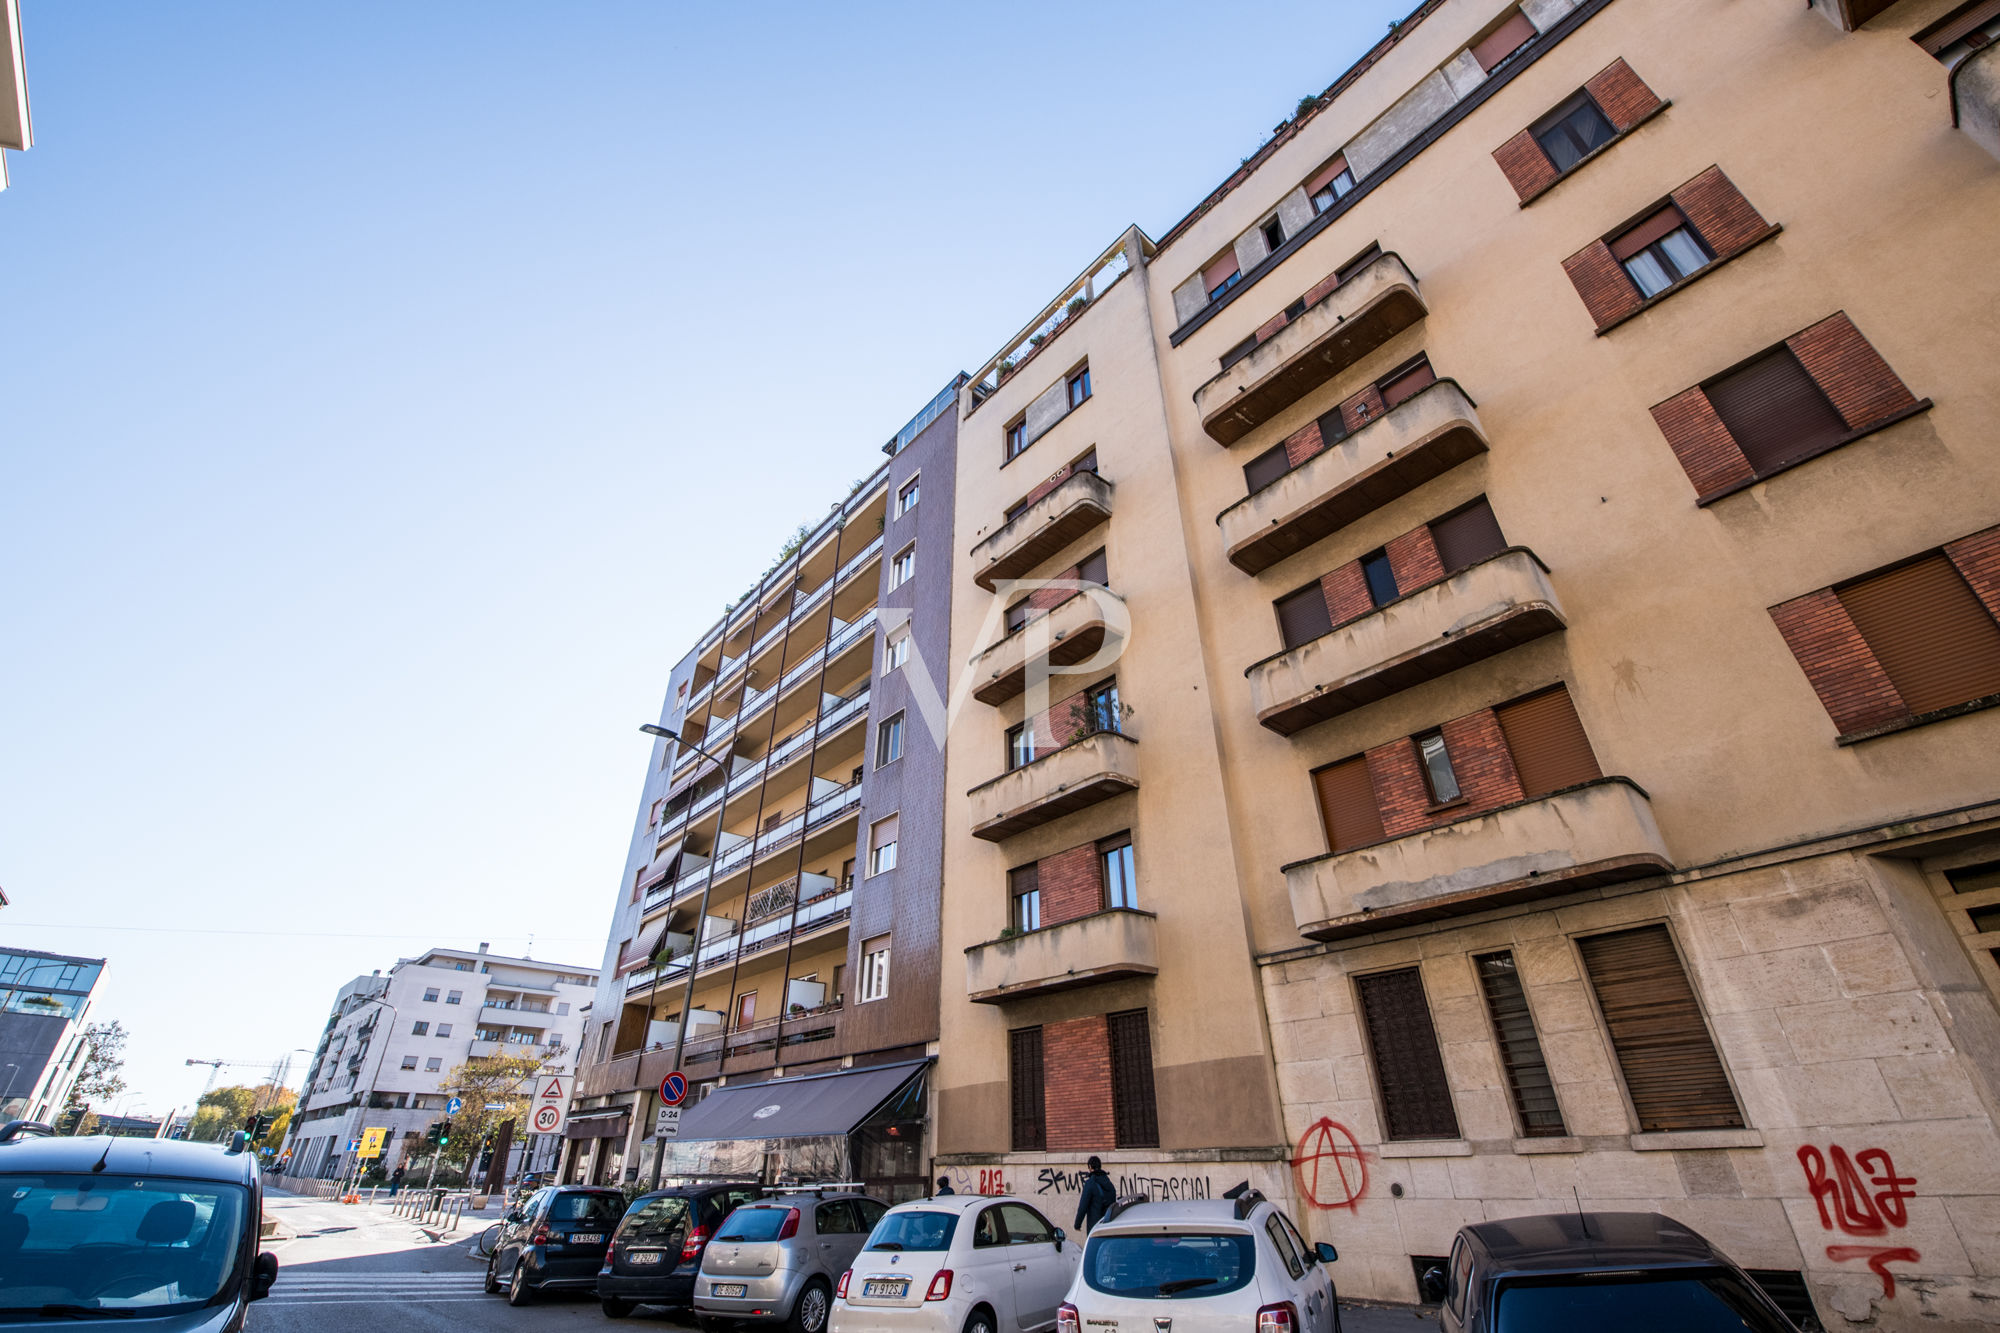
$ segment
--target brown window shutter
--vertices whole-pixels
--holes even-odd
[[[1661,106],[1661,100],[1631,69],[1621,57],[1586,83],[1584,87],[1616,130],[1624,132]]]
[[[1037,1027],[1010,1030],[1009,1034],[1011,1135],[1012,1151],[1037,1151],[1046,1148],[1046,1125],[1042,1029]]]
[[[1642,1132],[1655,1132],[1743,1127],[1743,1119],[1701,1014],[1700,1007],[1665,926],[1657,924],[1578,940],[1578,945]]]
[[[1769,613],[1837,729],[1843,736],[1906,717],[1909,711],[1840,600],[1831,589],[1822,589],[1768,609]]]
[[[1323,590],[1317,582],[1276,601],[1275,607],[1285,648],[1289,649],[1330,633],[1333,627]]]
[[[1712,167],[1673,192],[1671,198],[1717,258],[1724,258],[1739,252],[1765,235],[1770,229],[1769,225],[1719,169]]]
[[[1840,589],[1836,594],[1908,709],[1918,714],[2000,693],[2000,627],[1950,560],[1939,553]]]
[[[1652,416],[1700,497],[1721,489],[1753,480],[1756,475],[1740,447],[1733,439],[1701,387],[1697,386],[1650,408]]]
[[[1524,130],[1492,152],[1493,157],[1520,200],[1525,202],[1555,182],[1559,174],[1553,164],[1529,130]]]
[[[1382,841],[1385,831],[1365,756],[1358,755],[1315,771],[1313,775],[1323,821],[1331,851],[1338,852]]]
[[[1148,1010],[1141,1009],[1108,1014],[1106,1019],[1109,1038],[1115,1147],[1158,1147],[1159,1141],[1148,1015]]]
[[[1077,577],[1079,581],[1108,587],[1108,569],[1105,551],[1100,550],[1081,561],[1077,567]]]
[[[1566,688],[1559,686],[1497,708],[1495,712],[1520,779],[1525,798],[1531,799],[1603,776]]]
[[[1511,54],[1536,36],[1536,29],[1527,17],[1517,10],[1494,31],[1471,48],[1472,54],[1483,70],[1489,73]]]
[[[1443,569],[1448,573],[1453,573],[1492,557],[1506,548],[1506,542],[1488,500],[1483,496],[1471,504],[1430,524],[1431,532]]]
[[[1507,950],[1475,957],[1474,963],[1491,1020],[1509,1089],[1525,1137],[1562,1137],[1566,1130],[1514,956]]]
[[[1253,459],[1243,467],[1248,491],[1253,494],[1271,484],[1290,471],[1293,467],[1286,444],[1280,444]]]
[[[1637,310],[1643,301],[1638,289],[1614,257],[1605,241],[1597,240],[1563,261],[1563,265],[1595,325],[1601,329]]]
[[[1948,14],[1945,18],[1918,32],[1912,38],[1926,53],[1936,58],[1941,58],[1941,53],[2000,16],[2000,0],[1978,0]]]
[[[1383,1105],[1385,1138],[1391,1140],[1458,1138],[1459,1130],[1437,1041],[1418,968],[1358,977],[1356,984]]]
[[[2000,525],[1946,544],[1944,550],[1990,613],[2000,620]]]
[[[1426,357],[1416,364],[1379,386],[1384,410],[1393,409],[1436,381],[1434,370]]]
[[[1705,387],[1709,403],[1742,453],[1760,476],[1832,446],[1847,433],[1847,425],[1789,347],[1780,347]]]
[[[1787,345],[1850,429],[1862,429],[1916,405],[1916,398],[1844,313],[1838,313],[1787,339]]]
[[[1678,208],[1669,205],[1610,241],[1612,257],[1622,262],[1671,232],[1685,225],[1686,220]]]

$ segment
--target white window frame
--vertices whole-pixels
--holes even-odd
[[[912,542],[895,555],[892,565],[890,589],[899,588],[914,577],[914,564],[916,556],[916,543]]]
[[[890,637],[886,643],[884,673],[902,668],[907,663],[911,636],[906,627]]]
[[[900,711],[878,723],[875,765],[878,769],[900,760],[904,752],[905,712]]]
[[[883,825],[899,820],[897,815],[891,815],[871,825],[870,832],[867,875],[871,878],[895,869],[897,862],[897,848],[900,832],[899,821],[896,830],[898,837],[885,843],[879,840]]]
[[[867,948],[877,940],[865,941],[863,947],[860,983],[857,993],[857,1004],[886,999],[889,989],[892,945],[891,936],[885,935],[878,938],[881,947],[871,950]]]
[[[913,474],[898,491],[897,500],[897,517],[909,514],[920,503],[920,471]]]

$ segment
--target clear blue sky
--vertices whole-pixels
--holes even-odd
[[[600,960],[648,751],[635,726],[656,716],[669,666],[796,527],[882,461],[877,448],[957,370],[975,368],[1130,222],[1157,236],[1383,33],[1409,0],[1279,7],[845,4],[168,4],[22,0],[37,146],[11,158],[0,203],[0,887],[0,942],[110,958],[97,1012],[131,1028],[129,1112],[190,1105],[206,1077],[186,1057],[265,1061],[316,1040],[337,985],[427,946],[476,944],[594,965]]]

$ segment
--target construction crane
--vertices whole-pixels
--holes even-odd
[[[207,1065],[210,1071],[202,1096],[206,1097],[213,1089],[220,1070],[225,1067],[254,1067],[268,1070],[267,1083],[271,1086],[282,1086],[289,1074],[292,1052],[272,1061],[237,1061],[189,1058],[184,1062],[187,1067]]]

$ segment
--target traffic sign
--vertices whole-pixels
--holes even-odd
[[[656,1109],[655,1137],[662,1139],[677,1139],[682,1108],[677,1106],[663,1106]]]
[[[365,1129],[359,1141],[358,1157],[366,1158],[375,1158],[381,1156],[388,1131],[386,1127],[370,1127]]]
[[[660,1086],[660,1095],[663,1102],[669,1107],[677,1107],[685,1100],[688,1090],[688,1080],[682,1071],[675,1070],[665,1076]]]
[[[500,1102],[490,1102],[484,1104],[484,1109],[490,1111],[498,1111],[507,1109],[507,1104]]]
[[[446,1102],[445,1109],[446,1115],[456,1115],[460,1113],[464,1105],[462,1097],[453,1096]]]
[[[563,1127],[563,1108],[559,1103],[543,1102],[537,1105],[533,1113],[532,1124],[534,1131],[542,1133],[556,1133]]]
[[[557,1100],[566,1100],[567,1095],[564,1079],[561,1075],[551,1075],[541,1084],[537,1096],[538,1100],[552,1101]]]

